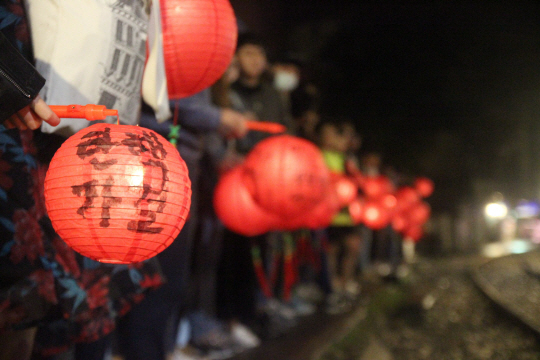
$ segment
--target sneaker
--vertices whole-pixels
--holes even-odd
[[[312,314],[316,312],[317,307],[313,304],[301,299],[300,297],[296,296],[295,295],[289,305],[291,307],[292,307],[298,316],[307,316]]]
[[[198,349],[205,351],[227,349],[233,348],[237,344],[229,332],[224,329],[216,327],[210,330],[203,334],[198,336],[191,339],[191,345],[195,346]]]
[[[359,283],[353,280],[347,282],[344,288],[345,294],[349,299],[354,300],[358,297],[361,291],[361,287]]]
[[[166,360],[208,360],[210,359],[204,356],[203,356],[202,352],[188,345],[187,346],[180,348],[181,347],[176,347],[173,353],[168,356]]]
[[[234,322],[231,326],[230,331],[233,339],[241,346],[247,349],[255,348],[255,347],[259,346],[261,342],[259,338],[246,326],[238,322]]]
[[[341,314],[349,311],[352,309],[352,305],[342,293],[337,293],[335,292],[328,295],[326,301],[326,306],[325,310],[327,314],[334,315]]]
[[[305,301],[314,304],[319,304],[323,302],[325,297],[323,292],[317,284],[313,283],[307,283],[305,284],[300,284],[295,287],[294,292],[296,296]]]

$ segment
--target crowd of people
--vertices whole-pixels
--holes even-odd
[[[227,71],[213,86],[189,97],[169,100],[172,117],[165,121],[157,120],[157,110],[143,102],[140,94],[125,99],[110,89],[141,89],[142,74],[131,76],[130,82],[107,88],[111,81],[120,83],[126,80],[114,73],[124,71],[117,66],[105,67],[104,72],[72,81],[66,78],[67,86],[59,83],[57,69],[39,54],[33,54],[30,38],[37,39],[26,20],[40,17],[32,12],[32,0],[26,14],[22,1],[4,0],[0,2],[0,200],[0,359],[104,359],[116,356],[126,360],[224,359],[244,350],[258,346],[262,341],[287,334],[301,316],[310,315],[320,308],[330,314],[347,312],[361,293],[358,277],[371,268],[374,256],[388,263],[390,275],[395,274],[402,260],[397,236],[390,227],[376,233],[361,225],[355,225],[346,209],[339,213],[328,228],[315,230],[277,231],[254,237],[248,237],[225,228],[213,210],[213,191],[221,175],[239,165],[256,144],[272,135],[247,129],[247,121],[270,121],[285,125],[289,133],[318,144],[330,172],[341,174],[360,171],[366,176],[377,176],[381,168],[381,155],[372,152],[360,158],[361,140],[352,120],[327,116],[319,106],[321,94],[305,75],[302,61],[287,55],[270,62],[264,42],[257,35],[247,32],[239,34],[235,56]],[[154,258],[135,265],[108,265],[95,262],[74,252],[55,233],[45,210],[42,187],[47,167],[55,151],[74,130],[51,111],[46,102],[60,97],[66,103],[105,103],[110,108],[127,105],[141,110],[135,121],[174,142],[189,171],[192,188],[190,216],[176,240]],[[134,16],[147,21],[150,6],[143,2],[117,5]],[[79,83],[99,82],[106,76],[110,81],[95,85],[99,90],[86,94],[70,88]],[[120,108],[121,120],[130,118]],[[132,50],[139,55],[140,47],[135,43]]]

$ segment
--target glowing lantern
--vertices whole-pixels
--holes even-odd
[[[404,233],[404,237],[407,238],[411,239],[415,242],[417,242],[424,236],[424,232],[423,229],[421,225],[414,225],[407,228]]]
[[[319,149],[309,141],[297,137],[286,135],[281,135],[268,138],[258,143],[248,155],[244,164],[245,170],[244,181],[256,202],[266,210],[285,218],[300,216],[314,207],[323,200],[329,187],[329,173]]]
[[[428,197],[433,193],[434,189],[434,185],[433,181],[425,177],[420,177],[416,179],[414,183],[414,187],[420,196],[424,198]]]
[[[194,94],[210,86],[221,77],[229,65],[234,54],[237,40],[237,25],[234,12],[228,0],[160,0],[161,8],[165,67],[167,76],[169,98],[183,98]]]
[[[334,217],[340,209],[341,205],[339,201],[337,193],[334,191],[328,191],[328,192],[324,199],[315,206],[310,212],[306,213],[303,217],[303,226],[312,229],[317,229],[324,228],[330,226]]]
[[[216,214],[227,228],[239,234],[247,236],[254,236],[263,234],[275,227],[278,222],[278,217],[265,211],[255,203],[245,185],[243,184],[242,179],[244,169],[240,166],[222,175],[215,189],[213,202]]]
[[[406,186],[398,189],[395,194],[397,201],[396,211],[403,211],[408,210],[411,206],[420,201],[419,196],[415,189],[411,187]]]
[[[402,213],[396,213],[392,218],[391,225],[392,223],[392,227],[396,232],[401,233],[408,227],[409,222],[406,216]]]
[[[393,191],[393,185],[390,180],[386,177],[381,175],[376,177],[365,177],[363,184],[363,188],[364,193],[367,198],[378,198]]]
[[[369,228],[373,230],[379,230],[385,227],[390,223],[391,219],[388,210],[377,201],[367,201],[364,206],[363,223]]]
[[[354,181],[345,176],[338,175],[336,176],[332,176],[332,183],[336,191],[339,201],[342,206],[345,206],[351,203],[357,197],[358,193],[358,188]]]
[[[191,189],[187,168],[174,146],[153,131],[135,126],[115,125],[100,123],[84,129],[67,139],[53,157],[45,181],[46,207],[54,228],[61,238],[76,251],[92,259],[107,263],[132,263],[139,262],[154,256],[169,246],[179,233],[185,222],[190,207]]]
[[[431,211],[430,207],[427,203],[423,202],[418,202],[411,207],[409,211],[409,218],[412,223],[415,224],[421,225],[425,223],[429,218]]]
[[[360,223],[363,221],[365,208],[364,203],[364,201],[360,198],[358,198],[349,204],[348,209],[350,215],[355,225]]]
[[[397,200],[395,196],[392,194],[386,194],[382,196],[380,200],[384,207],[388,209],[388,210],[392,210],[396,208],[397,204]]]

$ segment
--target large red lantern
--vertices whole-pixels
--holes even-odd
[[[258,143],[248,155],[244,164],[245,170],[244,180],[255,201],[265,209],[282,217],[289,218],[300,216],[314,207],[323,200],[329,187],[329,173],[319,149],[309,141],[289,135],[281,135],[268,138]]]
[[[333,219],[340,209],[341,205],[338,196],[335,191],[328,191],[324,199],[317,204],[313,209],[299,217],[287,222],[289,226],[283,229],[293,230],[301,228],[317,229],[329,227]]]
[[[164,138],[151,130],[135,126],[99,123],[84,129],[67,139],[53,157],[45,181],[46,207],[54,229],[64,241],[76,251],[92,259],[106,263],[132,263],[139,262],[154,256],[169,246],[178,235],[186,220],[190,208],[191,186],[186,165],[175,148]]]
[[[420,177],[416,179],[414,183],[414,187],[420,196],[424,198],[428,197],[433,193],[434,189],[434,185],[433,181],[428,178],[424,177]]]
[[[160,0],[161,6],[164,56],[167,79],[169,98],[173,99],[187,97],[209,87],[221,77],[229,65],[234,54],[237,40],[237,25],[234,12],[228,0]]]
[[[279,219],[274,215],[266,211],[256,204],[242,181],[244,168],[238,167],[222,175],[215,189],[213,202],[216,214],[227,228],[239,234],[247,236],[254,236],[266,233],[277,226]]]

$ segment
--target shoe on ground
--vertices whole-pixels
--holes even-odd
[[[209,360],[209,358],[204,356],[202,352],[191,346],[187,345],[187,346],[180,348],[181,347],[176,347],[173,353],[168,356],[166,360]]]
[[[328,295],[326,300],[326,304],[325,313],[332,315],[336,315],[346,313],[352,309],[352,305],[351,303],[344,294],[335,292]]]
[[[249,349],[254,348],[260,345],[261,341],[260,340],[255,333],[251,331],[248,327],[238,322],[235,322],[231,324],[230,332],[232,337],[237,344],[244,348]]]

